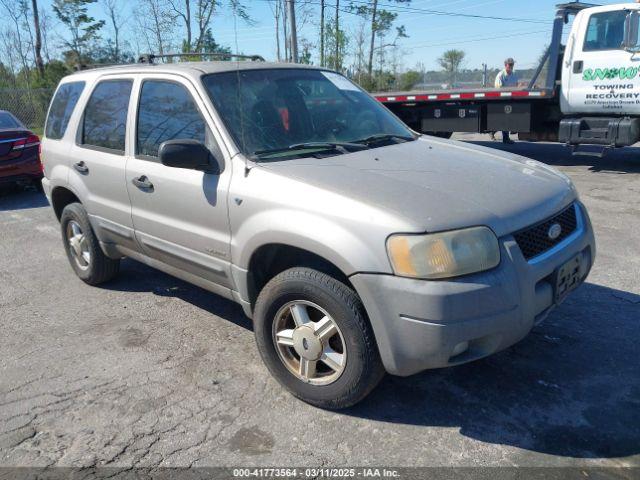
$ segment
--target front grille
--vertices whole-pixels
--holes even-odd
[[[514,237],[526,260],[533,258],[545,252],[561,242],[575,231],[577,227],[576,207],[573,204],[553,217],[526,229],[514,234]],[[552,240],[549,236],[549,228],[556,223],[560,225],[561,229],[561,234],[556,238]]]

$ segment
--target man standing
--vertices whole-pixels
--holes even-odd
[[[495,88],[499,89],[518,86],[518,77],[514,70],[515,62],[513,58],[507,58],[504,63],[504,69],[496,75],[495,84]],[[514,142],[510,139],[508,131],[502,131],[502,138],[504,144],[513,144]],[[491,132],[491,138],[495,141],[495,132]]]

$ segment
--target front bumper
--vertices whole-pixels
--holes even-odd
[[[407,376],[426,369],[450,366],[475,360],[509,347],[521,339],[555,307],[551,278],[557,268],[577,255],[582,255],[580,278],[582,282],[587,277],[595,257],[595,239],[586,209],[578,202],[579,225],[575,233],[553,249],[527,262],[513,237],[509,236],[501,239],[501,264],[489,271],[444,281],[430,281],[375,274],[357,274],[349,278],[362,299],[370,319],[385,368],[391,374]],[[458,353],[465,345],[469,345],[464,351]]]

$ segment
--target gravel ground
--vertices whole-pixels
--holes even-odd
[[[598,241],[598,259],[588,281],[522,342],[495,356],[464,366],[427,372],[405,379],[388,376],[370,397],[354,408],[338,413],[317,410],[292,398],[269,376],[256,351],[251,324],[237,305],[133,261],[124,261],[118,279],[98,289],[87,286],[74,276],[62,249],[58,225],[44,197],[33,191],[3,191],[0,204],[0,466],[245,466],[254,465],[287,466],[367,465],[426,466],[640,466],[640,149],[617,150],[604,159],[573,157],[560,145],[519,143],[505,148],[556,166],[573,178],[592,217]],[[482,142],[483,137],[459,137]]]

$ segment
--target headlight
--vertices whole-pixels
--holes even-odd
[[[401,276],[429,279],[436,279],[452,277],[488,270],[498,265],[500,261],[500,254],[498,241],[494,233],[488,227],[474,227],[466,229],[423,235],[392,235],[387,242],[388,254],[395,274]]]

